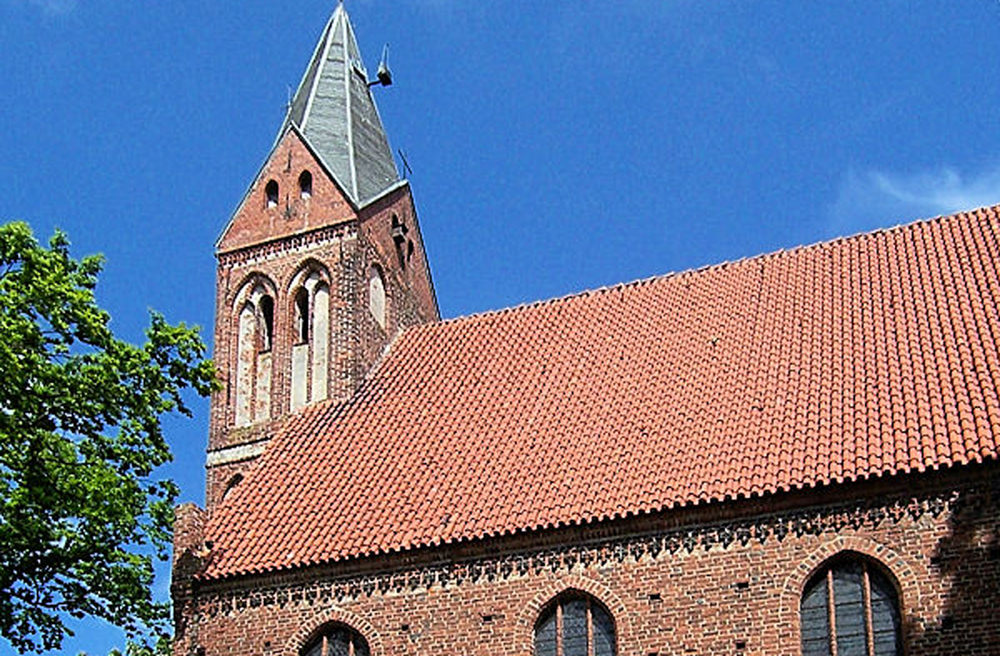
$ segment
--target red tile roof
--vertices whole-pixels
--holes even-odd
[[[268,448],[257,470],[218,507],[207,530],[215,551],[206,578],[265,571],[523,531],[622,517],[703,502],[732,499],[997,458],[1000,435],[1000,276],[1000,206],[540,303],[413,328],[402,334],[360,392],[349,403],[312,407],[293,420]]]

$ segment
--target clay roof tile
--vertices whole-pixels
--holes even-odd
[[[986,209],[503,310],[412,328],[400,335],[376,371],[350,402],[313,405],[286,423],[243,484],[216,509],[207,529],[216,554],[204,576],[215,578],[643,514],[688,505],[717,502],[995,459],[1000,430],[1000,289],[1000,209]]]

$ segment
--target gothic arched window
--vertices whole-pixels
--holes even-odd
[[[235,374],[235,426],[244,426],[270,418],[272,358],[275,325],[273,285],[268,281],[258,278],[247,283],[237,296],[236,305],[239,309],[236,317],[236,360],[234,364]]]
[[[535,627],[534,636],[534,656],[614,656],[616,652],[616,639],[614,623],[609,613],[593,598],[579,594],[567,594],[556,599],[541,616]]]
[[[291,370],[291,410],[297,411],[309,403],[325,400],[328,394],[330,335],[330,295],[325,273],[315,268],[305,268],[293,280],[294,295],[292,305],[294,337],[295,341],[292,347]]]
[[[824,566],[810,581],[803,593],[800,609],[803,656],[901,656],[900,616],[897,592],[891,581],[865,560],[857,558],[839,558]]]
[[[370,649],[364,638],[356,631],[342,625],[333,625],[325,630],[300,652],[302,656],[370,656]]]

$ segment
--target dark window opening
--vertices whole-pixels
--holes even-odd
[[[408,229],[405,222],[401,222],[397,215],[393,214],[391,221],[391,235],[395,245],[398,258],[401,268],[405,269],[409,255],[412,255],[412,241],[408,248],[409,252],[403,247],[409,240],[407,239]]]
[[[308,342],[309,338],[309,296],[308,291],[304,288],[300,288],[297,292],[295,298],[295,324],[296,336],[298,343],[303,344]]]
[[[304,170],[299,177],[299,185],[301,198],[306,199],[311,198],[312,194],[313,182],[312,174],[308,170]]]
[[[359,633],[345,626],[336,625],[327,629],[306,648],[301,652],[301,656],[370,656],[370,651],[367,642]]]
[[[616,652],[616,640],[614,623],[610,615],[599,603],[587,596],[567,595],[558,599],[544,612],[536,625],[534,634],[535,656],[614,656]]]
[[[840,560],[820,570],[806,587],[801,600],[800,610],[803,656],[857,655],[862,656],[898,656],[902,654],[900,630],[900,617],[897,593],[891,582],[874,567],[862,560]]]
[[[225,499],[233,489],[237,486],[244,480],[244,476],[241,474],[236,474],[229,480],[222,495],[222,499]]]
[[[272,208],[278,206],[279,192],[279,187],[277,181],[273,180],[270,180],[265,187],[265,194],[267,207]]]
[[[260,350],[262,352],[270,351],[273,343],[274,319],[274,300],[269,296],[263,296],[260,301],[259,306],[261,335]]]

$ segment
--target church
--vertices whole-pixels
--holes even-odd
[[[370,89],[392,81],[386,69],[369,78],[346,10],[339,4],[325,28],[264,164],[217,242],[215,357],[222,385],[212,398],[204,509],[188,503],[177,508],[172,587],[176,656],[677,656],[681,655],[926,656],[997,654],[1000,631],[991,611],[1000,598],[1000,208],[986,208],[733,262],[456,319],[441,320],[410,185],[398,172]]]

